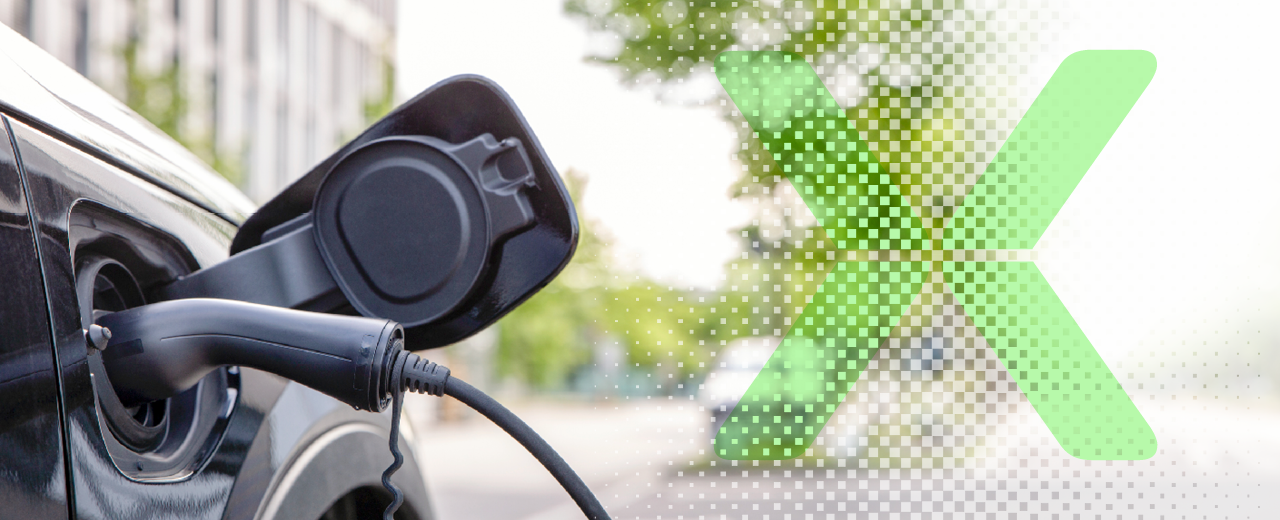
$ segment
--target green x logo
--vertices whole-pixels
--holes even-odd
[[[1079,459],[1138,460],[1153,456],[1158,443],[1149,426],[1033,262],[1015,252],[1031,250],[1151,80],[1155,70],[1155,57],[1144,51],[1083,51],[1065,59],[942,231],[940,239],[931,236],[810,66],[800,56],[788,53],[734,51],[717,56],[714,72],[753,130],[837,247],[855,253],[832,270],[717,434],[714,449],[723,458],[745,460],[788,459],[803,455],[934,272],[941,272],[945,283],[1064,450]],[[876,261],[862,251],[896,251],[917,261]],[[981,261],[1002,252],[1013,261]]]

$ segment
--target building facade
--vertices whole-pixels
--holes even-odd
[[[0,23],[4,23],[122,100],[210,162],[261,204],[365,128],[371,119],[391,106],[396,0],[0,0]]]

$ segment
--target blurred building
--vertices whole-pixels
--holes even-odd
[[[396,13],[395,0],[0,0],[0,20],[130,105],[236,181],[252,198],[262,203],[366,127],[369,116],[390,107]]]

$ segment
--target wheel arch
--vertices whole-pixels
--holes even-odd
[[[377,496],[383,505],[391,498],[382,488],[381,475],[393,460],[388,444],[390,429],[390,413],[374,414],[355,410],[305,386],[290,382],[273,407],[254,444],[266,449],[253,449],[266,465],[278,467],[272,474],[251,517],[260,520],[283,519],[318,519],[341,499],[363,489]],[[434,518],[420,465],[413,450],[413,433],[408,421],[402,421],[399,443],[404,459],[403,465],[391,479],[405,496],[404,519],[429,520]],[[227,518],[246,518],[251,516],[229,512]],[[261,478],[242,473],[237,480]]]

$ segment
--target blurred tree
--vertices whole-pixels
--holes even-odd
[[[188,110],[188,101],[181,89],[179,66],[176,60],[157,72],[146,71],[138,61],[143,29],[139,27],[138,31],[132,31],[119,52],[125,68],[125,104],[170,136],[177,138],[180,133],[181,120]]]
[[[381,89],[378,94],[365,100],[363,107],[366,125],[370,125],[382,118],[395,107],[394,91],[395,81],[395,66],[388,60],[382,60],[381,65],[382,82]]]
[[[939,154],[965,148],[945,110],[965,105],[963,98],[986,94],[957,84],[956,73],[965,74],[966,55],[989,51],[980,22],[976,31],[950,23],[956,18],[974,18],[961,1],[907,0],[727,1],[565,0],[565,12],[584,21],[601,46],[587,59],[619,71],[624,84],[651,89],[662,99],[675,100],[697,98],[696,85],[712,76],[713,59],[728,49],[786,51],[800,54],[811,64],[885,168],[894,176],[928,229],[941,229],[955,196],[963,194],[963,185],[957,187],[932,174],[969,173],[962,181],[976,179],[974,166],[945,161]],[[733,155],[743,172],[730,194],[753,209],[752,222],[739,230],[742,256],[729,264],[724,297],[737,306],[729,336],[782,335],[837,261],[835,248],[791,187],[722,89],[717,88],[711,99],[697,99],[698,104],[719,107],[721,114],[737,131],[740,145]]]
[[[654,369],[659,367],[671,369],[663,372],[686,379],[707,359],[705,346],[719,326],[714,318],[716,298],[663,285],[638,275],[613,268],[611,239],[600,223],[579,213],[580,237],[574,257],[557,278],[499,322],[496,368],[500,377],[516,377],[536,388],[553,389],[561,387],[574,370],[595,361],[608,343],[617,343],[632,361],[632,368]],[[587,180],[584,176],[571,170],[562,175],[570,194],[580,207]]]
[[[789,0],[753,1],[697,0],[693,1],[601,0],[565,0],[566,13],[585,19],[589,29],[611,37],[617,45],[610,45],[603,55],[591,56],[592,60],[618,68],[626,81],[650,78],[656,80],[682,79],[708,69],[712,58],[731,47],[748,50],[784,50],[807,56],[818,56],[855,53],[859,44],[885,45],[880,54],[900,56],[919,52],[932,41],[928,34],[942,28],[938,21],[963,8],[963,1],[947,2],[955,5],[946,9],[933,7],[936,2],[925,0],[876,0],[834,1],[836,7],[823,7],[822,2]],[[905,41],[900,37],[905,31],[923,36]],[[863,68],[861,75],[874,75],[880,72]],[[856,3],[859,7],[845,7]]]
[[[685,380],[690,374],[700,374],[698,363],[705,363],[709,358],[708,345],[713,345],[722,327],[718,320],[729,313],[718,295],[680,289],[633,275],[629,283],[609,286],[605,291],[604,334],[621,341],[632,367],[643,367],[647,370],[660,368],[661,374],[671,374]]]
[[[244,167],[239,153],[217,149],[213,134],[193,134],[184,130],[183,123],[189,112],[189,97],[184,89],[181,64],[175,55],[171,62],[157,71],[150,71],[140,63],[139,54],[146,28],[141,24],[132,31],[118,51],[124,66],[125,84],[125,104],[199,157],[225,178],[237,186],[243,181]],[[142,0],[135,0],[135,12],[141,12]]]
[[[712,64],[726,50],[790,52],[802,57],[814,70],[880,166],[921,219],[928,239],[940,236],[947,219],[1020,118],[1019,101],[1030,101],[1019,80],[1047,45],[1057,14],[1042,3],[993,2],[971,8],[962,0],[564,0],[565,12],[584,21],[595,45],[587,59],[618,72],[623,85],[652,91],[661,102],[710,107],[737,132],[737,146],[730,152],[741,173],[729,194],[749,207],[751,221],[739,229],[740,256],[729,262],[712,316],[717,318],[714,346],[724,346],[737,337],[785,336],[830,272],[842,261],[896,258],[898,252],[838,250],[813,215],[715,77]],[[919,381],[926,376],[902,361],[919,344],[933,345],[935,324],[952,324],[939,303],[946,302],[943,285],[928,283],[894,333],[912,340],[889,342],[878,379]],[[872,421],[887,421],[887,427],[868,426],[870,459],[923,442],[902,425],[920,424],[924,417],[904,407],[901,415],[873,415]],[[941,242],[925,240],[910,247],[937,248]],[[632,362],[647,353],[632,348]],[[882,458],[870,467],[890,467]]]

